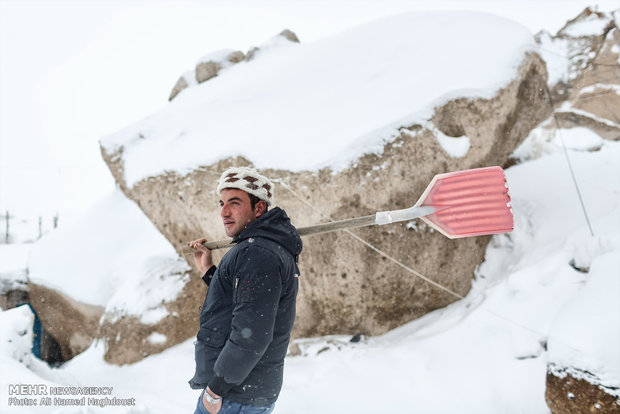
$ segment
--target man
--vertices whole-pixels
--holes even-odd
[[[218,267],[214,266],[210,251],[202,245],[207,239],[198,239],[187,244],[198,251],[194,253],[195,264],[204,275],[203,279],[209,287],[200,317],[200,327],[195,348],[196,372],[190,383],[193,389],[203,389],[195,413],[245,414],[272,413],[282,385],[284,361],[294,321],[299,272],[297,261],[302,249],[301,239],[285,212],[278,207],[268,210],[273,201],[273,183],[255,171],[247,168],[230,168],[222,174],[217,187],[220,196],[221,216],[226,234],[237,243],[222,259]]]

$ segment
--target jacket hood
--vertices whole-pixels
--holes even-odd
[[[290,220],[285,211],[278,207],[274,207],[245,228],[233,241],[238,242],[253,237],[260,237],[271,240],[279,244],[292,254],[297,259],[302,250],[303,244],[297,230],[290,222]]]

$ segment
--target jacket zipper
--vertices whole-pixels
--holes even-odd
[[[239,282],[239,277],[236,277],[235,279],[233,291],[233,304],[236,303],[237,291],[238,286]]]

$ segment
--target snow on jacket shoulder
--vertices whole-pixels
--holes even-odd
[[[255,405],[268,405],[276,401],[282,386],[283,366],[294,321],[299,272],[297,261],[302,249],[301,239],[284,211],[276,206],[252,223],[235,239],[237,243],[222,259],[211,280],[200,318],[200,327],[195,348],[196,372],[189,385],[197,389],[209,386],[214,392],[236,402]]]

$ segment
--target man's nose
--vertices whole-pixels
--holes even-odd
[[[225,204],[221,209],[221,217],[225,218],[226,217],[230,216],[230,210]]]

